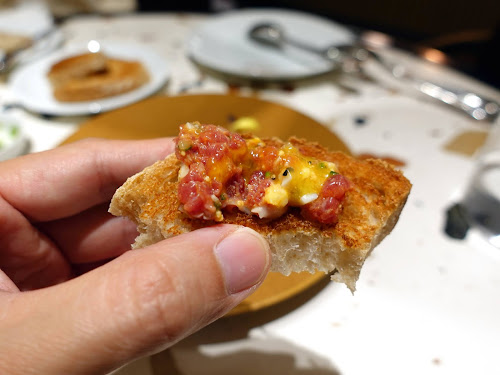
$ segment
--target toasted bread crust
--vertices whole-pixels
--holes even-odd
[[[224,223],[236,224],[253,228],[269,240],[273,254],[272,269],[287,274],[291,272],[320,270],[326,272],[337,271],[336,279],[345,283],[353,290],[362,265],[368,254],[393,228],[405,203],[412,185],[400,172],[384,161],[378,160],[358,160],[340,152],[331,152],[318,144],[299,139],[293,138],[289,140],[305,155],[336,163],[340,173],[349,179],[353,187],[346,193],[337,225],[331,225],[305,220],[298,209],[291,208],[282,216],[273,220],[264,220],[257,217],[238,212],[224,214]],[[136,223],[141,234],[133,247],[142,247],[160,240],[216,223],[189,218],[179,210],[179,202],[177,196],[177,175],[180,164],[174,154],[159,162],[130,178],[115,194],[110,207],[110,212],[115,215],[128,217]],[[277,139],[266,139],[266,143],[279,146],[284,143]]]

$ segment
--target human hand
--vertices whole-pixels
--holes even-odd
[[[144,141],[120,141],[86,140],[42,153],[30,155],[0,163],[0,354],[0,374],[92,374],[105,373],[143,355],[160,351],[222,316],[255,290],[268,271],[270,260],[268,245],[257,233],[249,229],[226,225],[203,229],[179,236],[136,251],[127,251],[137,234],[134,224],[123,218],[113,217],[106,212],[113,193],[128,177],[172,152],[174,145],[168,138]]]

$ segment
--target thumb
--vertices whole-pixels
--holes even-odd
[[[22,370],[23,374],[62,374],[104,373],[142,355],[162,350],[225,314],[256,289],[264,279],[270,264],[269,247],[259,234],[247,228],[224,225],[199,230],[164,241],[140,250],[128,252],[111,262],[74,280],[46,289],[18,294],[18,298],[12,299],[13,293],[9,294],[9,304],[5,315],[6,329],[0,325],[0,352],[7,348],[16,348],[15,354],[6,359],[13,367],[4,364],[8,370],[21,370],[19,363],[23,363]],[[2,369],[2,360],[0,360],[0,374]]]

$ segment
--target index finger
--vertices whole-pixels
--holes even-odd
[[[116,189],[129,177],[173,152],[174,146],[171,138],[159,138],[150,140],[128,141],[90,139],[77,142],[51,150],[26,156],[0,163],[0,195],[15,208],[34,221],[49,221],[73,215],[93,206],[110,200]]]

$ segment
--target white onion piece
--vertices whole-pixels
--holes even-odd
[[[178,177],[180,179],[184,178],[188,173],[189,171],[189,169],[186,164],[182,164],[182,165],[179,170]]]
[[[285,177],[284,175],[281,184],[284,187],[289,184],[292,179],[291,171],[287,170],[286,175]]]
[[[280,216],[286,211],[286,207],[264,206],[260,206],[262,207],[256,207],[251,210],[251,212],[258,215],[260,219],[265,218],[275,218]]]
[[[318,194],[314,193],[309,193],[311,194],[306,194],[301,197],[300,200],[301,204],[305,205],[306,204],[310,203],[318,198]]]

